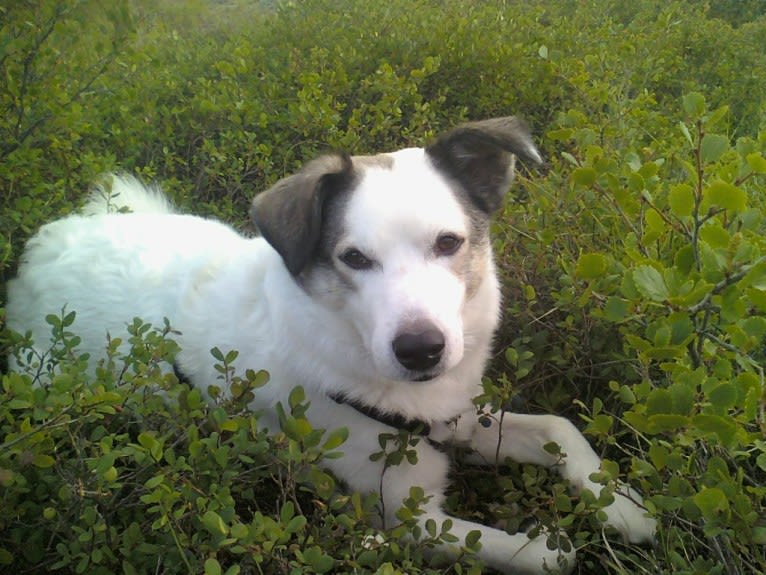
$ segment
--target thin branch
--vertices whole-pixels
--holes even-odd
[[[83,78],[79,85],[63,103],[56,106],[56,110],[46,112],[34,120],[28,119],[31,123],[22,129],[26,113],[25,97],[29,89],[34,59],[38,54],[41,47],[48,39],[53,32],[56,25],[67,11],[63,6],[59,5],[56,11],[48,22],[44,31],[35,41],[34,45],[23,61],[22,83],[20,88],[19,103],[16,114],[17,118],[13,129],[14,133],[12,141],[0,147],[0,158],[4,158],[19,148],[42,125],[54,117],[57,113],[66,108],[81,98],[104,73],[117,56],[119,52],[118,47],[127,36],[124,35],[112,42],[112,47],[108,54],[88,67],[80,78]]]
[[[701,155],[701,143],[704,136],[704,132],[701,121],[697,120],[697,130],[698,140],[694,152],[697,179],[694,197],[693,218],[693,227],[691,240],[696,269],[699,273],[701,269],[701,263],[699,249],[699,232],[702,225],[700,218],[700,209],[702,201],[702,189],[704,177],[704,170]]]
[[[34,61],[44,43],[49,39],[61,17],[65,12],[65,6],[61,3],[56,6],[54,13],[49,20],[41,33],[35,40],[33,45],[25,57],[22,63],[22,80],[18,97],[19,103],[14,131],[17,140],[22,125],[26,109],[25,101],[31,80],[31,75]]]
[[[727,276],[722,280],[713,286],[713,288],[696,304],[687,309],[690,314],[695,314],[704,309],[708,306],[713,296],[718,294],[728,287],[736,283],[747,275],[751,270],[759,265],[766,263],[766,255],[763,255],[752,263],[742,266],[737,272]]]

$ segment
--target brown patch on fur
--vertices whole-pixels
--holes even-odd
[[[450,266],[453,274],[458,278],[462,278],[465,283],[466,289],[466,300],[470,300],[476,295],[488,272],[488,257],[490,254],[490,242],[489,237],[486,233],[481,235],[474,235],[472,232],[467,239],[466,244],[466,248],[459,254],[453,258]]]
[[[355,165],[364,168],[376,168],[392,170],[394,163],[393,157],[389,154],[381,153],[381,154],[356,156],[352,156],[352,160]]]

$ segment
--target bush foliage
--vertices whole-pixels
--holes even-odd
[[[449,502],[454,513],[514,529],[530,514],[565,529],[579,550],[578,573],[756,573],[766,571],[766,386],[763,373],[766,324],[766,49],[766,5],[757,1],[593,1],[468,2],[320,0],[267,3],[172,2],[61,0],[46,3],[16,2],[0,8],[0,188],[4,199],[0,228],[0,271],[11,278],[24,241],[43,223],[73,210],[98,174],[119,168],[161,183],[179,205],[195,213],[214,215],[247,231],[247,207],[252,196],[324,149],[374,152],[421,144],[435,133],[464,120],[519,113],[531,124],[548,163],[540,173],[523,174],[494,229],[505,294],[505,316],[484,399],[532,410],[564,413],[578,422],[605,459],[601,480],[621,477],[641,489],[660,525],[656,550],[624,545],[598,528],[598,499],[570,496],[562,481],[545,470],[519,465],[480,471],[458,466]],[[426,551],[438,539],[449,539],[448,525],[432,525],[411,543],[398,538],[412,527],[422,493],[414,490],[400,513],[401,524],[380,532],[371,527],[376,495],[347,494],[316,464],[342,450],[343,430],[311,430],[299,389],[282,416],[283,433],[267,437],[245,405],[268,376],[256,370],[235,381],[236,397],[209,404],[160,368],[175,353],[171,326],[146,326],[138,320],[130,328],[131,355],[120,357],[112,340],[110,359],[95,369],[77,350],[76,317],[51,317],[52,348],[38,368],[4,373],[0,394],[0,566],[20,572],[135,573],[478,573],[468,540],[462,560],[446,569],[433,567]],[[25,357],[23,335],[4,333],[2,350]],[[407,455],[407,440],[399,437],[397,449],[384,455],[392,461]],[[232,358],[214,353],[224,380]]]

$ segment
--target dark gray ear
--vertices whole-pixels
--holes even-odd
[[[257,195],[253,201],[250,213],[252,220],[262,235],[280,255],[291,274],[298,275],[310,260],[314,254],[320,239],[324,206],[327,199],[333,194],[350,186],[353,176],[352,160],[346,155],[328,155],[312,161],[295,174],[278,181],[273,187]]]
[[[526,124],[517,117],[504,117],[463,124],[439,137],[426,150],[435,167],[460,183],[476,206],[488,214],[500,207],[503,196],[512,183],[514,166],[514,155],[525,161],[541,163],[542,159],[533,142]]]

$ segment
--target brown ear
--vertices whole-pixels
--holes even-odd
[[[328,155],[317,159],[304,166],[298,173],[282,179],[269,189],[257,195],[253,201],[250,213],[252,220],[264,238],[281,256],[291,274],[298,275],[305,267],[315,253],[321,233],[324,206],[328,197],[340,190],[349,187],[354,176],[351,159],[346,155]]]
[[[541,163],[542,159],[533,142],[526,124],[517,117],[504,117],[463,124],[438,137],[434,143],[427,147],[426,151],[436,168],[458,181],[466,191],[475,205],[484,212],[490,213],[500,207],[503,196],[512,183],[515,160],[514,155],[525,161]]]

